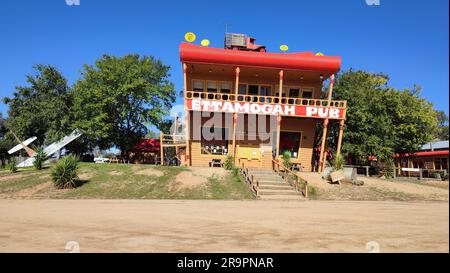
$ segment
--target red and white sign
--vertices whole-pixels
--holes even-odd
[[[186,99],[187,110],[199,111],[222,112],[232,113],[255,114],[272,115],[291,116],[312,117],[319,118],[340,119],[344,118],[344,109],[338,108],[319,107],[315,106],[293,105],[263,104],[265,103],[237,102],[219,101],[196,99]]]

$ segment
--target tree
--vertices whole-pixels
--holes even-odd
[[[449,119],[445,112],[443,111],[437,111],[438,119],[438,128],[435,135],[436,139],[441,140],[449,140],[449,128],[448,123]]]
[[[8,130],[6,126],[7,120],[8,119],[3,118],[3,115],[1,111],[0,114],[0,166],[4,166],[6,163],[6,159],[10,157],[7,151],[13,147],[14,145],[15,147],[15,142],[13,138],[10,134],[7,134]]]
[[[415,86],[413,90],[397,90],[388,86],[389,77],[382,74],[374,74],[362,71],[355,71],[351,70],[339,74],[335,82],[333,95],[336,100],[347,100],[347,118],[344,133],[342,151],[355,159],[365,160],[369,156],[375,156],[380,159],[386,159],[397,153],[401,153],[417,151],[420,146],[433,139],[437,126],[437,114],[430,103],[419,97],[421,87]],[[337,139],[338,124],[334,123],[331,127],[330,139]],[[336,143],[330,143],[331,147],[336,148]]]
[[[82,78],[74,85],[74,106],[75,126],[85,130],[88,141],[102,149],[110,148],[114,146],[120,149],[123,154],[130,149],[135,142],[146,135],[147,131],[145,124],[147,122],[159,127],[175,99],[174,85],[168,80],[170,67],[164,65],[159,61],[150,56],[141,57],[137,54],[118,57],[106,55],[96,61],[95,66],[85,65],[82,72]]]
[[[27,75],[27,81],[30,86],[17,86],[12,98],[7,97],[3,98],[3,102],[9,106],[8,113],[8,121],[7,126],[17,135],[23,139],[33,136],[38,137],[34,145],[43,145],[57,140],[70,132],[70,115],[71,95],[67,85],[67,81],[55,67],[48,65],[37,65],[33,67],[35,71],[35,75]]]

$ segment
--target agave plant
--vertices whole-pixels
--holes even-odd
[[[71,188],[75,187],[78,179],[78,168],[79,156],[70,155],[64,157],[56,163],[52,171],[51,176],[53,181],[56,188],[60,189],[64,189]]]
[[[34,159],[33,163],[34,167],[38,170],[40,170],[43,168],[43,164],[48,158],[47,154],[44,151],[42,147],[40,147],[36,149],[36,154],[34,155]]]

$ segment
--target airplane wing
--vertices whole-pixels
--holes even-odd
[[[79,129],[75,129],[70,135],[66,136],[60,140],[56,142],[51,144],[45,148],[44,147],[44,152],[49,156],[51,155],[65,146],[82,135],[83,133],[83,131]]]
[[[70,135],[66,136],[60,140],[44,148],[44,152],[45,152],[47,156],[51,156],[51,155],[65,146],[83,134],[83,131],[79,129],[75,129]],[[25,167],[32,166],[33,163],[35,159],[34,156],[28,158],[24,161],[17,164],[17,167]]]
[[[8,154],[12,154],[24,148],[23,147],[21,144],[19,144],[15,146],[8,151]],[[32,137],[24,141],[23,142],[24,145],[27,146],[31,143],[37,139],[37,137],[35,136],[33,137]]]

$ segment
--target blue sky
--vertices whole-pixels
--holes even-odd
[[[191,31],[197,34],[197,43],[203,38],[209,38],[212,47],[222,47],[226,22],[229,31],[250,34],[257,38],[257,43],[266,45],[269,51],[278,51],[279,44],[288,44],[290,52],[303,51],[322,52],[327,55],[338,55],[342,57],[344,71],[350,67],[391,75],[391,85],[397,88],[412,88],[415,83],[423,87],[422,96],[434,103],[435,107],[448,113],[449,87],[449,57],[448,0],[380,0],[380,6],[368,6],[365,0],[340,0],[226,1],[205,1],[85,0],[80,0],[80,6],[68,6],[65,0],[5,0],[0,4],[0,97],[11,96],[15,86],[25,84],[25,75],[32,72],[32,66],[39,63],[56,65],[72,84],[80,75],[82,64],[91,64],[104,53],[118,55],[137,53],[144,55],[153,55],[172,67],[171,78],[178,90],[182,90],[182,75],[178,52],[178,46],[186,32]],[[7,107],[0,102],[0,110],[6,115]]]

